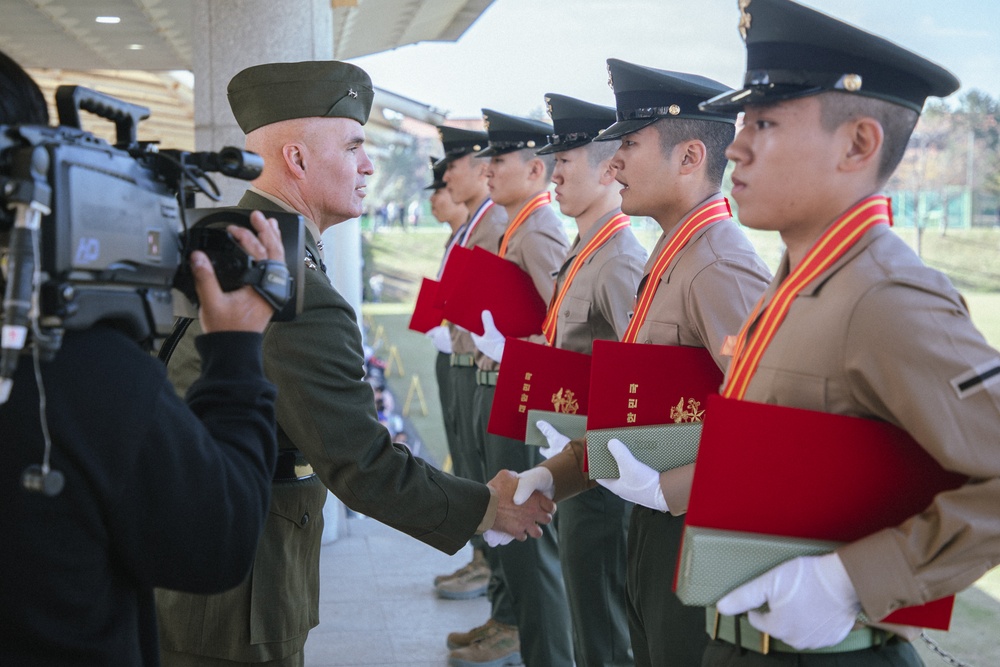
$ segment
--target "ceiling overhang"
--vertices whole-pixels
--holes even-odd
[[[0,25],[0,43],[2,50],[24,67],[84,70],[101,69],[161,71],[192,69],[192,48],[191,44],[192,0],[4,0]],[[333,10],[334,58],[347,59],[380,52],[423,41],[456,41],[494,0],[330,0]],[[96,16],[117,16],[122,20],[116,24],[95,23]]]

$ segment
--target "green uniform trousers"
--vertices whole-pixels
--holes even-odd
[[[454,408],[456,443],[451,453],[454,473],[458,476],[484,483],[488,481],[485,472],[485,465],[474,426],[474,413],[476,381],[475,376],[475,366],[449,366],[447,377],[449,392]],[[472,547],[485,553],[490,550],[481,536],[476,534],[470,541]]]
[[[922,667],[924,663],[910,642],[895,640],[890,640],[884,646],[862,650],[838,653],[789,653],[772,651],[765,655],[745,649],[741,649],[732,644],[719,640],[711,640],[706,647],[702,663],[703,667],[900,667]],[[704,608],[700,609],[704,617]]]
[[[459,445],[458,426],[454,391],[450,376],[451,375],[450,354],[438,352],[435,361],[435,373],[442,413],[442,418],[446,440],[454,474],[464,477],[468,477],[459,471],[459,465],[457,452]]]
[[[574,652],[577,667],[612,667],[633,665],[626,609],[626,540],[632,504],[625,501],[603,487],[596,487],[559,503],[556,517],[559,540],[559,553],[572,621]]]
[[[684,521],[684,516],[675,516],[640,506],[635,506],[632,512],[628,537],[627,607],[630,633],[636,666],[641,667],[698,667],[701,663],[704,650],[709,638],[705,630],[705,608],[683,605],[672,590],[675,568],[679,550]]]
[[[493,570],[499,575],[520,633],[521,655],[526,667],[573,667],[573,655],[570,619],[559,559],[557,535],[553,525],[543,527],[542,538],[515,541],[494,550],[498,567]],[[486,433],[495,387],[477,385],[475,421],[478,432],[483,434],[484,457],[487,478],[491,478],[502,469],[520,472],[539,464],[542,458],[537,447],[527,446],[522,442]],[[497,621],[508,622],[495,616]]]
[[[263,662],[249,662],[233,661],[170,651],[161,651],[161,659],[163,667],[304,667],[304,651],[300,651],[281,659]]]

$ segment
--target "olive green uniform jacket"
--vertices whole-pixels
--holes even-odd
[[[277,411],[279,449],[299,449],[318,475],[306,481],[273,483],[270,512],[251,573],[241,586],[221,595],[200,596],[161,591],[157,598],[161,641],[163,649],[241,661],[276,660],[302,650],[309,629],[318,625],[319,553],[326,486],[351,509],[378,520],[447,553],[455,553],[475,534],[491,505],[488,487],[439,472],[392,443],[389,433],[377,420],[372,389],[364,379],[362,342],[354,311],[321,271],[306,270],[303,312],[292,322],[272,323],[265,332],[263,349],[265,373],[278,388]],[[169,372],[176,385],[185,387],[191,380],[190,344],[197,328],[194,322],[170,361]],[[239,207],[274,210],[276,203],[250,191],[240,200]],[[307,235],[306,246],[315,257],[320,257],[315,240]]]

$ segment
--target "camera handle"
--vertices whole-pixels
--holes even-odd
[[[100,92],[80,86],[58,86],[55,96],[60,125],[81,129],[79,110],[83,109],[105,119],[113,121],[116,127],[116,145],[120,147],[130,147],[137,144],[137,130],[139,122],[150,117],[150,112],[148,108],[126,102]]]

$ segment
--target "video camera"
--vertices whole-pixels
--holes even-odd
[[[171,289],[177,287],[193,302],[196,296],[186,259],[192,249],[204,249],[212,261],[223,289],[235,289],[249,283],[277,308],[275,319],[291,319],[301,304],[303,218],[283,212],[264,212],[279,221],[286,252],[286,265],[298,274],[292,277],[282,266],[251,259],[224,230],[227,223],[250,227],[249,212],[238,209],[187,210],[197,191],[217,201],[220,195],[208,171],[250,181],[259,175],[264,164],[258,155],[229,146],[216,153],[166,150],[136,140],[138,122],[149,117],[149,109],[79,86],[60,86],[55,94],[60,126],[0,125],[0,255],[5,263],[0,285],[4,291],[0,361],[0,403],[5,402],[19,354],[34,345],[44,359],[50,359],[60,347],[63,331],[88,328],[98,322],[110,322],[150,349],[171,331],[175,310]],[[115,122],[117,142],[113,145],[80,128],[80,109]],[[188,214],[195,214],[198,220],[188,228]]]

